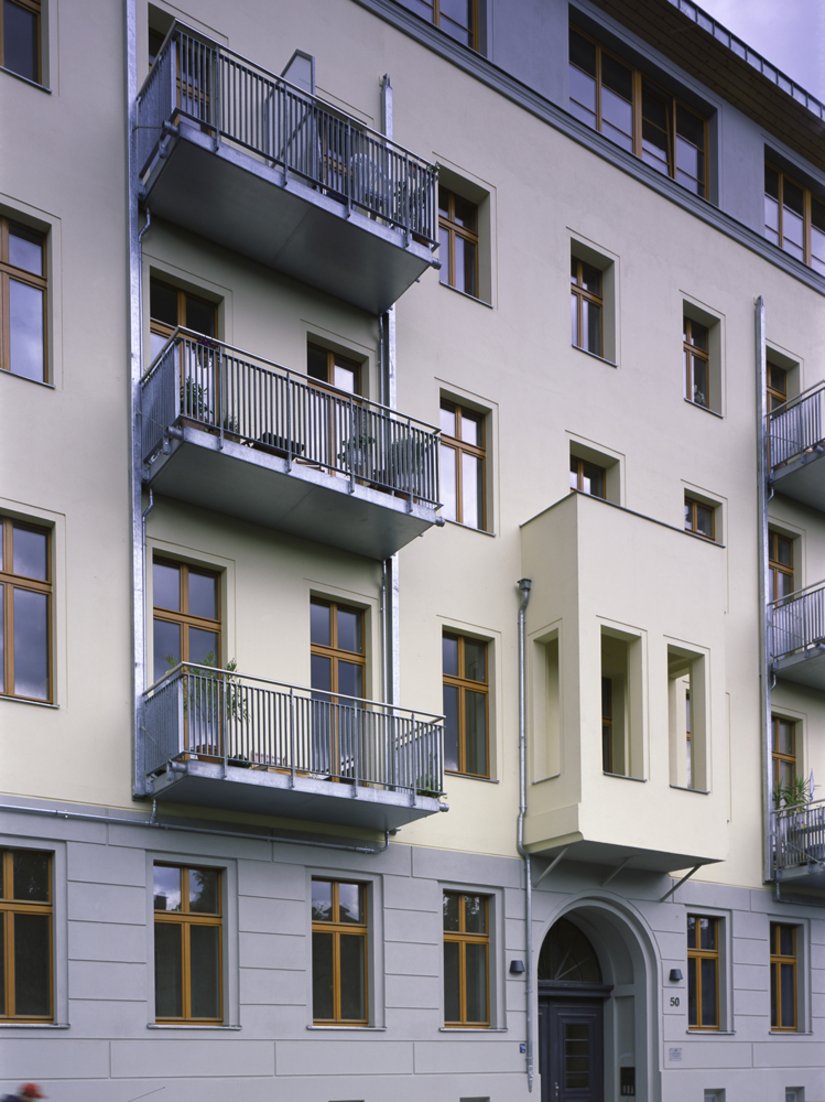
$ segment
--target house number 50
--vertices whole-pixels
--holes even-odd
[[[674,1007],[678,1007],[680,1004],[680,998],[677,996],[670,996],[670,1006]]]

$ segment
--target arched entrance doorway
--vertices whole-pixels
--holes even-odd
[[[580,905],[557,920],[546,935],[538,960],[538,1050],[542,1102],[605,1102],[620,1097],[652,1102],[649,1061],[652,1044],[654,994],[650,981],[649,951],[624,917],[603,903],[595,901]]]

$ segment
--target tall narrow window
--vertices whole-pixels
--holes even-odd
[[[571,330],[572,344],[576,347],[599,356],[603,355],[603,321],[604,303],[602,285],[602,271],[572,255],[571,260]]]
[[[699,1030],[718,1030],[720,1026],[720,942],[721,923],[719,918],[689,914],[687,918],[688,964],[688,1028]]]
[[[319,386],[307,396],[305,433],[308,456],[333,469],[342,466],[360,476],[369,477],[375,466],[376,435],[379,431],[377,422],[372,419],[364,406],[344,396],[362,394],[361,383],[362,366],[358,361],[310,342],[308,346],[307,375]]]
[[[41,83],[41,0],[2,0],[0,7],[0,65],[8,70],[37,83]]]
[[[443,664],[443,705],[445,716],[445,767],[448,771],[474,776],[489,777],[489,712],[488,645],[485,641],[445,632],[442,642]]]
[[[767,405],[769,413],[788,400],[788,370],[769,359],[767,363]]]
[[[354,882],[312,879],[312,962],[313,1018],[316,1023],[366,1025],[368,1021],[367,972],[368,921],[367,914],[367,895],[365,885]]]
[[[52,859],[50,854],[34,850],[0,850],[0,1020],[31,1021],[47,1021],[53,1019],[53,910]]]
[[[0,370],[37,382],[47,382],[47,345],[46,338],[47,292],[45,234],[0,216]]]
[[[798,928],[788,924],[770,923],[771,953],[770,957],[771,979],[771,1029],[777,1031],[792,1032],[798,1030],[797,953],[797,938]]]
[[[769,529],[769,569],[771,589],[770,599],[776,601],[794,592],[795,587],[794,570],[794,540],[773,529]]]
[[[708,763],[706,656],[671,644],[667,649],[670,762],[670,779],[673,786],[702,791],[708,791]]]
[[[708,409],[717,403],[717,396],[711,394],[710,347],[708,327],[685,315],[683,322],[683,353],[685,376],[685,396],[689,401]]]
[[[811,189],[793,180],[785,172],[766,164],[765,175],[765,230],[767,238],[792,256],[813,268],[821,274],[825,274],[825,202],[821,195],[815,195]]]
[[[605,773],[617,776],[640,778],[643,774],[643,739],[641,641],[639,637],[603,627],[601,631],[600,651],[601,667],[600,679],[602,766]]]
[[[474,297],[479,297],[479,273],[478,268],[479,256],[478,207],[472,202],[444,187],[439,187],[439,232],[441,266],[440,282]]]
[[[439,444],[440,488],[443,504],[442,514],[448,519],[478,529],[486,529],[485,486],[486,445],[485,438],[485,416],[481,413],[442,399],[440,416],[441,438]]]
[[[158,1021],[219,1023],[222,1019],[222,923],[221,874],[217,869],[156,864],[154,868],[155,1011]]]
[[[344,778],[353,776],[359,756],[360,737],[364,721],[359,705],[365,694],[366,665],[364,615],[361,609],[313,597],[310,608],[312,719],[312,760],[306,764],[311,771]]]
[[[52,573],[50,535],[49,530],[5,517],[0,517],[0,695],[39,701],[50,701],[52,697]]]
[[[793,721],[777,715],[771,716],[772,737],[772,768],[774,793],[791,788],[799,772],[799,762],[797,754],[797,739],[796,732],[797,724]]]
[[[462,44],[479,50],[479,0],[413,0],[411,7],[415,12],[431,22],[449,36]]]
[[[481,895],[445,892],[443,898],[445,1025],[449,1027],[484,1027],[490,1024],[489,969],[490,941],[489,897]]]
[[[160,680],[171,668],[182,662],[219,667],[223,660],[221,645],[220,581],[217,573],[185,564],[157,558],[153,565],[153,629],[154,681]]]

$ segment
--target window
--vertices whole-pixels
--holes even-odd
[[[53,931],[52,858],[48,852],[22,850],[0,850],[0,1020],[48,1021],[53,1019]]]
[[[157,1021],[176,1022],[206,1022],[217,1023],[222,1021],[222,893],[221,872],[217,869],[156,864],[154,868],[155,1013]]]
[[[797,1007],[798,1003],[797,982],[797,940],[798,928],[788,924],[770,923],[771,1008],[771,1029],[775,1031],[793,1032],[798,1029]]]
[[[0,369],[23,378],[38,382],[47,382],[47,352],[46,329],[47,294],[45,234],[0,216]]]
[[[607,473],[605,468],[571,454],[570,465],[570,488],[585,494],[601,498],[606,498]]]
[[[360,377],[361,363],[346,357],[323,347],[310,343],[308,349],[307,374],[313,380],[336,388],[350,394],[361,394]]]
[[[445,518],[476,529],[487,530],[485,473],[486,455],[486,419],[484,414],[448,400],[442,400],[440,411],[441,437],[439,443],[440,490],[443,503],[442,511]]]
[[[0,517],[0,694],[11,697],[47,702],[52,699],[52,568],[49,530],[20,521]]]
[[[825,274],[825,202],[821,196],[815,195],[811,189],[793,180],[783,171],[768,164],[765,169],[765,228],[768,239],[795,258],[810,266],[821,274]]]
[[[446,891],[443,897],[444,962],[444,993],[445,1025],[449,1027],[484,1027],[490,1024],[489,966],[490,946],[490,902],[487,896]]]
[[[699,196],[706,197],[708,188],[708,137],[706,119],[669,93],[658,87],[644,74],[621,61],[580,30],[570,28],[570,109],[574,115],[615,143]]]
[[[312,879],[312,963],[313,1017],[314,1023],[364,1025],[368,1024],[367,975],[368,920],[367,913],[367,895],[365,885],[353,882]]]
[[[177,327],[183,327],[206,336],[215,336],[217,331],[217,309],[215,303],[167,283],[153,276],[150,280],[150,353],[153,360]]]
[[[720,1026],[720,942],[721,922],[719,918],[689,914],[687,918],[688,964],[688,1016],[689,1028],[699,1030],[718,1030]]]
[[[767,408],[769,413],[788,400],[788,380],[789,370],[768,359],[767,364]]]
[[[489,777],[489,704],[488,645],[485,641],[445,632],[442,641],[443,669],[443,707],[445,715],[445,770],[452,772],[481,777]]]
[[[471,201],[442,186],[439,190],[439,233],[441,268],[440,273],[440,282],[474,297],[479,297],[479,252],[478,207]]]
[[[462,44],[475,49],[479,48],[479,0],[411,0],[409,7],[417,13],[438,27],[445,33]]]
[[[218,574],[198,567],[158,558],[153,562],[153,630],[154,680],[158,681],[172,668],[183,661],[208,666],[220,667],[222,662],[220,604],[220,580]]]
[[[684,530],[712,541],[716,539],[716,528],[715,519],[716,507],[685,492],[684,503]]]
[[[792,788],[799,773],[799,762],[797,754],[797,724],[793,721],[777,715],[771,715],[772,739],[772,769],[774,794]]]
[[[711,391],[709,333],[708,327],[686,316],[683,319],[683,353],[685,372],[685,398],[707,409],[711,408]]]
[[[774,529],[769,529],[769,552],[770,600],[776,601],[794,592],[795,587],[794,570],[794,540]]]
[[[338,777],[351,777],[358,759],[360,736],[365,720],[358,715],[356,701],[365,696],[366,664],[364,614],[362,610],[332,601],[312,598],[310,609],[312,720],[312,760],[309,766],[311,771]]]
[[[40,52],[41,30],[41,7],[40,0],[3,0],[0,9],[0,64],[8,70],[37,83],[41,82],[41,63]]]
[[[604,626],[601,630],[601,673],[599,685],[601,697],[602,762],[605,773],[617,776],[640,778],[643,774],[642,716],[641,709],[642,695],[641,638]]]
[[[708,788],[708,765],[706,656],[672,644],[667,649],[670,758],[670,782],[673,786],[706,792]]]
[[[603,331],[603,312],[604,304],[602,286],[602,273],[599,269],[579,258],[571,256],[571,316],[572,342],[573,346],[602,357],[604,348]]]

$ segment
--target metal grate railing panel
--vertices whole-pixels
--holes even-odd
[[[769,419],[770,453],[771,465],[773,469],[811,450],[825,446],[825,383],[817,386],[784,404],[771,413]]]
[[[825,801],[816,801],[805,805],[783,808],[773,813],[773,846],[775,869],[782,871],[825,862]]]
[[[771,607],[770,623],[771,656],[773,660],[825,643],[825,582],[774,603]]]

